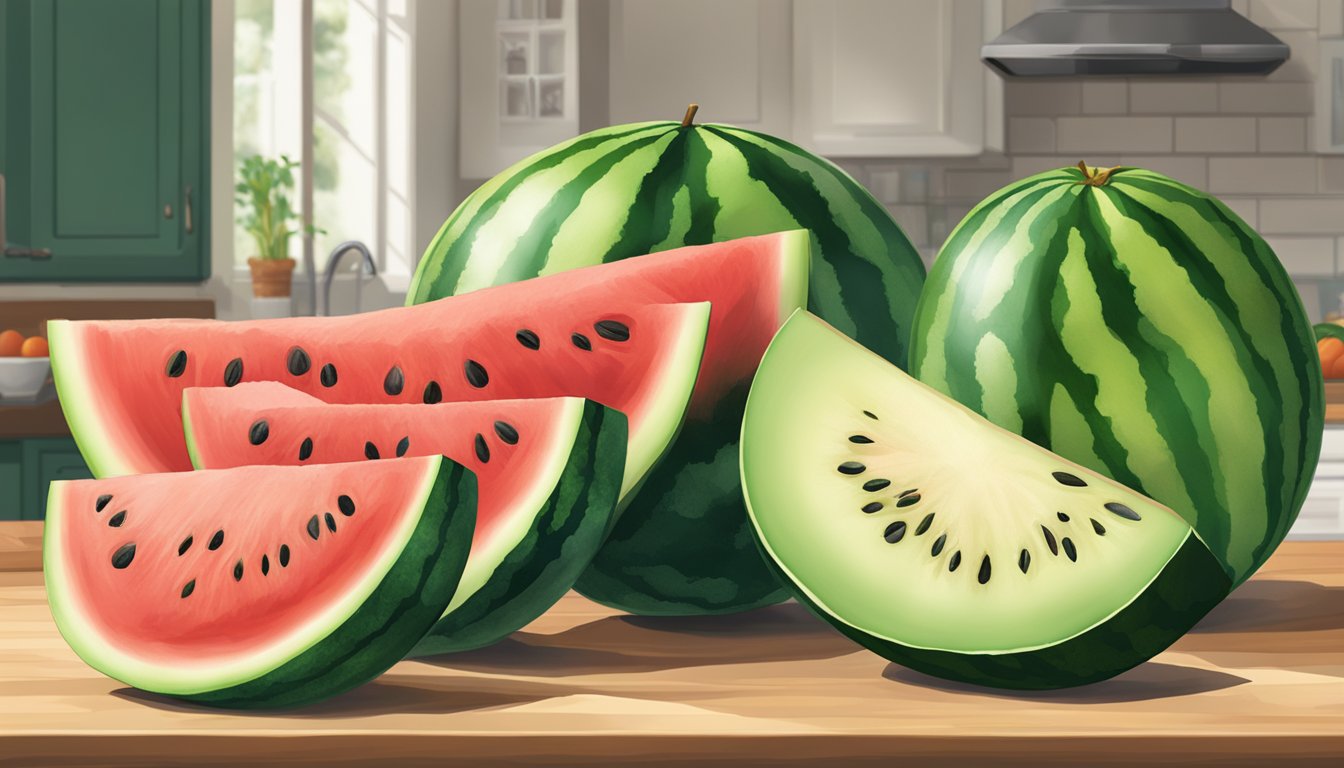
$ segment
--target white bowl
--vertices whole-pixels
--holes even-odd
[[[35,397],[42,389],[50,373],[50,361],[48,357],[0,357],[0,400],[9,398],[18,399]]]

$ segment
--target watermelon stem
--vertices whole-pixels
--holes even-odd
[[[1080,160],[1076,166],[1082,173],[1085,179],[1080,183],[1091,186],[1103,186],[1108,182],[1112,174],[1122,169],[1122,166],[1118,166],[1107,168],[1096,167],[1089,170],[1084,161]]]
[[[681,123],[681,127],[688,127],[692,125],[692,122],[699,108],[698,103],[690,103],[688,107]]]

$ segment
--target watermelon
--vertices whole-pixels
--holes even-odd
[[[817,248],[811,267],[808,307],[888,360],[902,366],[925,268],[916,250],[881,204],[837,166],[781,139],[725,125],[692,124],[694,105],[683,120],[622,125],[585,134],[521,161],[481,186],[450,216],[421,259],[407,302],[417,303],[569,269],[624,259],[655,251],[803,227],[813,232]],[[663,614],[722,613],[768,604],[784,596],[752,548],[739,488],[736,444],[749,373],[730,392],[701,379],[683,435],[628,511],[578,588],[590,598],[633,612]],[[753,366],[770,335],[747,339],[711,332],[706,354],[717,358],[727,346]],[[765,277],[744,272],[739,279],[753,281]]]
[[[918,378],[1031,441],[1139,491],[1184,515],[1238,584],[1256,570],[1284,537],[1304,501],[1319,455],[1323,429],[1323,383],[1311,327],[1289,276],[1263,239],[1220,201],[1157,173],[1132,168],[1098,169],[1082,167],[1045,172],[1009,186],[978,205],[952,233],[935,264],[918,311],[911,366]]]
[[[466,571],[442,619],[416,649],[417,654],[457,651],[491,644],[530,623],[567,592],[606,536],[618,505],[627,441],[624,415],[593,402],[572,398],[388,405],[329,404],[275,382],[250,382],[231,387],[187,388],[183,402],[183,420],[193,464],[202,468],[222,468],[255,464],[294,465],[442,454],[475,472],[479,486],[477,523]]]
[[[103,674],[140,689],[221,707],[270,708],[301,706],[344,691],[376,677],[400,659],[438,619],[452,595],[468,557],[477,503],[476,480],[469,470],[440,456],[393,461],[302,467],[262,467],[51,483],[44,536],[44,575],[52,615],[64,639],[83,660]]]
[[[627,497],[674,438],[694,385],[697,397],[679,456],[698,455],[703,476],[693,494],[739,499],[713,516],[691,517],[698,505],[684,509],[695,525],[662,532],[663,549],[641,541],[611,558],[613,578],[681,584],[691,591],[683,606],[737,606],[779,600],[784,593],[752,547],[737,485],[735,439],[741,402],[760,356],[777,326],[806,300],[811,241],[806,232],[792,231],[670,251],[474,292],[447,300],[353,316],[240,322],[180,321],[52,322],[49,327],[55,380],[73,434],[94,471],[101,475],[190,468],[180,417],[181,391],[190,386],[216,386],[272,379],[332,403],[401,403],[562,396],[583,396],[623,412],[629,420],[630,440],[623,497]],[[624,543],[639,535],[647,508],[613,531]],[[707,336],[703,304],[672,306],[666,302],[711,302]],[[714,579],[689,576],[718,570]]]
[[[1170,646],[1226,595],[1231,581],[1186,521],[1171,510],[992,424],[874,355],[815,317],[801,310],[785,324],[769,348],[750,392],[741,443],[744,493],[760,543],[803,602],[853,640],[891,660],[942,678],[1014,689],[1049,689],[1096,682],[1132,668]]]

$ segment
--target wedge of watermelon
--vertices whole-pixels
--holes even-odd
[[[627,443],[626,418],[617,411],[577,398],[387,405],[329,404],[276,382],[253,382],[229,388],[187,388],[182,410],[189,452],[197,468],[221,468],[255,464],[295,465],[442,454],[474,471],[479,483],[478,522],[465,572],[442,618],[414,651],[418,655],[464,650],[490,644],[525,626],[564,596],[604,541],[618,503]]]
[[[424,304],[354,316],[243,322],[183,321],[54,322],[49,325],[53,372],[71,430],[91,467],[99,476],[190,468],[179,414],[182,391],[189,386],[225,386],[244,381],[279,381],[331,403],[403,403],[562,396],[586,397],[626,413],[631,431],[622,502],[629,506],[579,586],[587,595],[628,610],[663,613],[725,612],[775,602],[787,594],[755,550],[741,498],[736,444],[743,405],[752,375],[773,333],[794,309],[805,305],[813,239],[806,231],[792,231],[679,249],[553,274]],[[707,335],[703,307],[667,306],[668,302],[711,302]],[[630,493],[642,483],[648,489],[632,502]]]
[[[477,483],[471,471],[441,456],[394,461],[302,467],[258,467],[51,483],[44,536],[44,571],[51,612],[62,635],[80,658],[104,674],[134,687],[217,706],[255,708],[295,707],[342,692],[377,676],[399,660],[441,616],[467,561],[477,505]]]

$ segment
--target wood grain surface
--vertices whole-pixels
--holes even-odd
[[[1217,766],[1344,765],[1344,542],[1289,542],[1253,578],[1167,653],[1110,681],[1074,690],[1020,694],[944,682],[906,670],[858,648],[794,603],[715,618],[653,618],[625,616],[572,594],[532,625],[491,649],[402,663],[373,683],[317,706],[288,712],[230,713],[189,706],[128,688],[89,669],[68,649],[51,622],[39,572],[0,572],[0,766],[286,765],[321,766],[509,765],[638,766],[671,765],[1086,765]],[[8,535],[31,541],[31,530]]]

